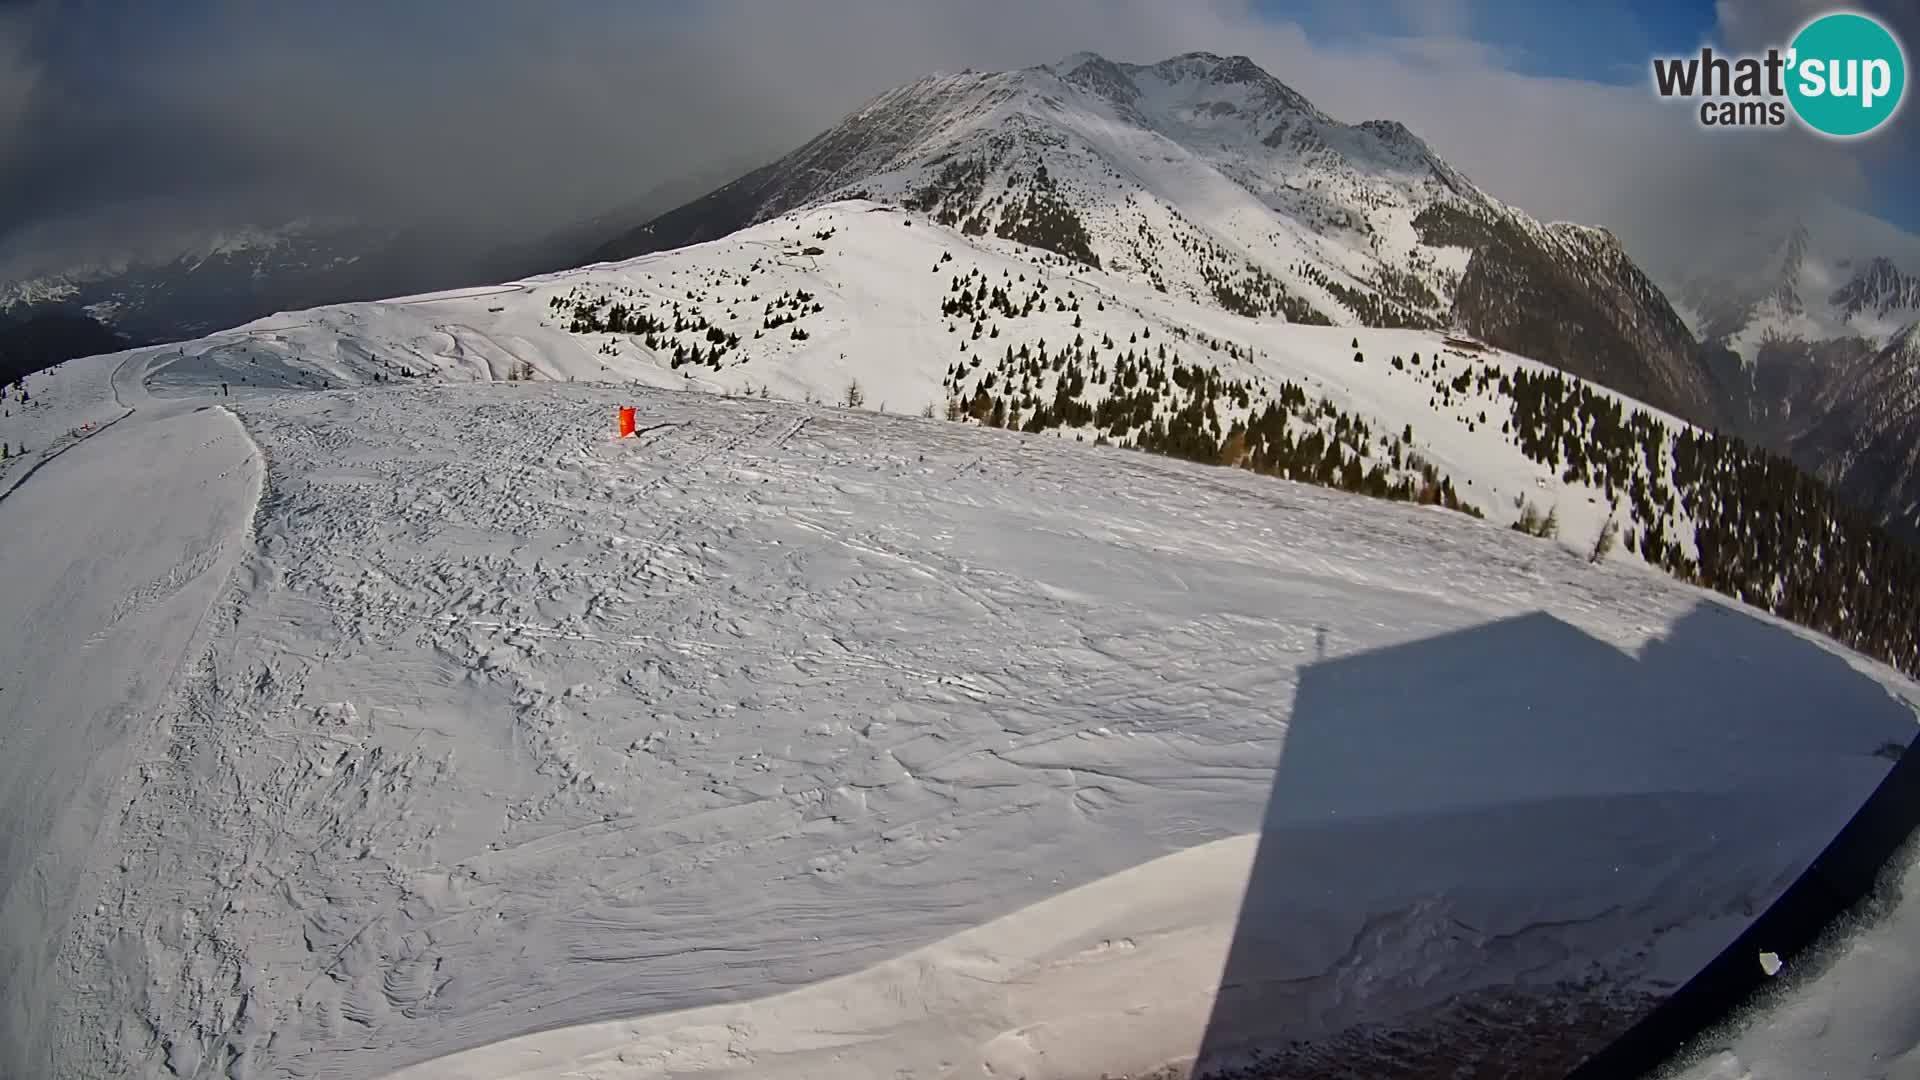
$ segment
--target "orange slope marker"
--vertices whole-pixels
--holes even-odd
[[[635,408],[630,406],[622,406],[618,412],[618,438],[624,438],[634,434],[636,425],[635,416]]]

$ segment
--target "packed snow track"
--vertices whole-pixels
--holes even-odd
[[[1459,1021],[1461,1001],[1547,1059],[1590,1049],[1714,953],[1805,867],[1887,772],[1886,745],[1913,737],[1915,687],[1882,668],[1628,564],[1600,564],[1485,522],[1110,448],[895,416],[628,386],[411,383],[341,391],[261,392],[216,402],[179,385],[59,456],[0,503],[0,751],[6,926],[5,1075],[242,1077],[495,1076],[1097,1076],[1242,1050],[1249,1035],[1406,1052],[1382,1035]],[[618,405],[638,406],[638,438],[612,438]]]
[[[0,638],[0,868],[0,941],[5,1043],[0,1072],[10,1076],[67,1075],[44,1055],[51,1014],[63,1004],[51,995],[62,928],[97,897],[109,894],[147,847],[114,849],[122,811],[153,770],[169,768],[154,718],[196,705],[175,697],[175,674],[206,641],[201,623],[251,546],[248,531],[264,468],[258,452],[231,413],[196,402],[144,403],[136,414],[114,394],[120,363],[95,357],[63,372],[60,416],[73,432],[49,437],[42,452],[14,465],[0,508],[0,607],[10,631]]]

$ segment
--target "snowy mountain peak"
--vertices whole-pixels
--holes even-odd
[[[1284,113],[1307,115],[1320,122],[1332,123],[1305,98],[1244,56],[1223,57],[1209,52],[1189,53],[1149,65],[1116,62],[1093,52],[1079,52],[1058,63],[1033,69],[1116,106],[1126,117],[1151,123],[1149,116],[1132,111],[1144,98],[1157,114],[1184,114],[1183,119],[1212,129],[1236,119],[1250,129],[1268,127]]]
[[[1897,311],[1920,311],[1920,275],[1905,273],[1889,257],[1877,256],[1867,261],[1846,284],[1832,294],[1829,301],[1849,320],[1866,313],[1882,320]]]
[[[988,246],[1018,245],[1064,263],[1113,272],[1172,295],[1259,320],[1430,329],[1459,326],[1498,346],[1554,358],[1569,369],[1673,411],[1704,416],[1706,376],[1690,367],[1695,343],[1665,300],[1606,232],[1546,226],[1481,191],[1402,124],[1386,118],[1353,125],[1337,121],[1244,56],[1195,51],[1150,64],[1125,63],[1086,51],[1052,64],[1018,71],[929,77],[882,95],[783,159],[604,245],[591,259],[609,262],[718,238],[794,211],[858,197],[919,212]]]
[[[1252,84],[1264,86],[1278,82],[1245,55],[1224,56],[1206,51],[1196,51],[1167,59],[1152,66],[1155,72],[1169,79],[1190,78],[1227,84]]]
[[[1828,220],[1829,214],[1812,223],[1801,217],[1777,224],[1769,236],[1764,232],[1743,248],[1728,252],[1720,268],[1690,277],[1678,293],[1697,314],[1701,338],[1729,349],[1751,368],[1763,347],[1773,343],[1816,343],[1858,336],[1877,346],[1920,314],[1920,275],[1909,272],[1890,252],[1904,252],[1901,235],[1882,223],[1878,236],[1843,218]]]
[[[1056,69],[1064,81],[1122,106],[1130,106],[1140,98],[1141,90],[1121,66],[1096,54],[1080,52]]]
[[[1142,79],[1174,98],[1189,96],[1234,106],[1245,115],[1269,121],[1274,117],[1259,114],[1271,112],[1299,113],[1324,124],[1333,122],[1303,96],[1242,55],[1225,57],[1207,52],[1193,52],[1149,66],[1125,65],[1136,80]]]
[[[1080,51],[1071,54],[1052,64],[1041,65],[1046,69],[1062,76],[1068,75],[1087,65],[1102,65],[1113,66],[1112,62],[1098,53],[1090,51]]]
[[[1431,153],[1427,145],[1400,122],[1391,120],[1368,120],[1358,125],[1359,129],[1368,133],[1387,145],[1407,151],[1426,155]]]
[[[1805,225],[1798,222],[1783,243],[1776,260],[1772,297],[1781,312],[1791,315],[1796,315],[1805,309],[1800,295],[1801,276],[1805,264],[1810,238]]]
[[[1783,247],[1783,266],[1790,272],[1796,273],[1804,259],[1811,240],[1810,232],[1803,220],[1796,220],[1794,227],[1788,235]]]

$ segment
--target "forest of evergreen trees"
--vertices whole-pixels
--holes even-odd
[[[996,140],[985,156],[971,156],[946,162],[930,182],[902,199],[904,208],[928,213],[937,223],[958,229],[967,236],[988,234],[1051,252],[1093,268],[1102,268],[1088,228],[1043,162],[1030,173],[1010,176],[1007,191],[991,200],[982,201],[993,161],[1003,157],[1009,147]]]
[[[994,232],[998,237],[1051,251],[1096,269],[1101,269],[1101,260],[1093,249],[1091,236],[1079,214],[1061,193],[1043,163],[1037,167],[1027,186],[1025,198],[1013,198],[1005,206]]]
[[[1393,500],[1435,505],[1482,517],[1481,511],[1461,499],[1451,480],[1414,450],[1412,429],[1377,435],[1366,421],[1286,381],[1272,393],[1206,365],[1186,363],[1161,343],[1150,345],[1151,329],[1131,334],[1124,347],[1105,334],[1096,344],[1079,335],[1068,345],[1008,346],[990,368],[978,353],[947,370],[948,418],[1034,433],[1065,428],[1094,430],[1097,443],[1110,443],[1193,461],[1243,468],[1257,473]]]
[[[1494,423],[1526,457],[1569,483],[1596,487],[1624,520],[1609,522],[1605,539],[1671,574],[1811,628],[1913,675],[1920,673],[1920,556],[1787,460],[1731,438],[1689,429],[1677,433],[1665,422],[1566,373],[1473,363],[1459,370],[1417,357],[1390,357],[1390,367],[1433,382],[1435,410],[1453,410],[1469,426]],[[1362,420],[1286,381],[1273,392],[1181,358],[1136,332],[1123,346],[1104,333],[1096,344],[1078,335],[1065,346],[1007,346],[991,366],[978,352],[948,370],[949,417],[1032,433],[1067,428],[1095,431],[1095,440],[1389,499],[1427,503],[1482,516],[1413,446],[1412,428],[1382,438]],[[985,319],[980,300],[993,290],[955,281],[967,301],[949,302],[952,314]]]
[[[1920,673],[1920,554],[1789,461],[1732,437],[1689,429],[1676,434],[1666,423],[1559,372],[1521,372],[1500,378],[1501,390],[1512,400],[1511,437],[1530,459],[1622,499],[1634,520],[1622,541],[1629,550],[1683,580],[1701,585],[1822,633],[1914,676]],[[1694,556],[1678,534],[1684,519],[1692,523]]]
[[[1386,357],[1388,370],[1429,383],[1428,407],[1473,429],[1493,425],[1527,458],[1567,483],[1594,487],[1614,510],[1621,548],[1673,575],[1809,627],[1911,674],[1920,675],[1920,555],[1788,461],[1728,436],[1680,429],[1575,376],[1551,369],[1507,369],[1452,348],[1430,356]],[[1287,382],[1275,387],[1234,379],[1205,364],[1187,363],[1146,326],[1117,342],[1110,332],[1083,331],[1082,311],[1104,303],[1049,287],[1042,274],[1003,270],[997,280],[977,269],[952,274],[940,310],[963,355],[946,376],[949,418],[1030,432],[1071,429],[1103,442],[1396,500],[1422,502],[1480,515],[1413,446],[1412,431],[1376,434],[1365,421]],[[740,335],[715,326],[693,303],[706,294],[688,289],[688,303],[648,301],[629,288],[607,297],[576,291],[549,301],[557,318],[572,332],[633,335],[676,367],[691,364],[719,369],[741,344]],[[1219,260],[1202,260],[1221,305],[1244,313],[1320,322],[1310,307],[1288,312],[1286,291],[1259,270],[1230,277]],[[773,331],[804,340],[802,320],[823,307],[804,289],[747,297],[749,276],[734,274],[724,284],[741,287],[725,313],[739,326],[744,302],[759,306],[757,338]],[[1055,251],[1085,242],[1084,231],[1027,200],[1011,238],[1030,244],[1044,233]],[[1073,316],[1071,343],[1001,345],[1002,324],[1040,314]],[[1485,226],[1436,211],[1417,224],[1431,242]],[[1199,346],[1247,359],[1234,343],[1199,339]],[[942,274],[953,258],[947,253],[931,269]]]
[[[720,370],[742,343],[739,334],[714,325],[696,306],[683,307],[679,301],[670,301],[665,314],[657,314],[639,303],[637,294],[628,289],[628,299],[612,298],[577,290],[550,298],[549,308],[562,319],[569,332],[580,334],[621,334],[635,336],[647,349],[666,357],[673,370],[690,365]],[[808,333],[798,322],[825,309],[813,294],[804,290],[789,290],[763,302],[761,327],[754,337],[791,326],[787,336],[794,340],[806,340]],[[749,302],[762,303],[757,294]],[[698,300],[700,293],[690,293],[690,297]]]
[[[1219,262],[1210,260],[1202,266],[1202,275],[1222,309],[1250,318],[1282,318],[1291,323],[1331,326],[1333,321],[1303,298],[1291,294],[1277,277],[1262,267],[1245,260],[1237,273],[1222,271]]]
[[[901,203],[905,208],[929,214],[937,223],[950,227],[965,226],[963,231],[972,236],[984,232],[984,220],[975,223],[974,211],[982,197],[989,170],[988,162],[984,158],[970,157],[947,162],[928,184],[904,198]]]
[[[1051,290],[1044,278],[1036,274],[1030,283],[1025,271],[1017,275],[1005,270],[1001,279],[991,282],[982,271],[975,269],[964,275],[954,275],[950,282],[948,295],[942,302],[942,315],[951,320],[962,320],[973,324],[972,340],[979,340],[985,332],[997,338],[1000,328],[989,320],[993,317],[1009,320],[1029,318],[1036,313],[1081,313],[1081,303],[1076,293],[1062,294]],[[952,259],[949,252],[932,268],[936,273]]]
[[[1318,266],[1303,260],[1293,264],[1289,269],[1295,274],[1324,288],[1365,326],[1385,328],[1438,329],[1443,321],[1436,316],[1423,313],[1380,293],[1369,293],[1346,284],[1334,278]],[[1414,286],[1424,289],[1416,280],[1409,279]],[[1400,281],[1400,286],[1405,289],[1407,281]]]
[[[1435,293],[1415,274],[1410,271],[1396,269],[1383,265],[1376,270],[1372,284],[1385,304],[1402,306],[1432,329],[1443,325],[1446,307]]]

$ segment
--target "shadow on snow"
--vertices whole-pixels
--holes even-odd
[[[1841,658],[1783,629],[1716,602],[1703,602],[1634,657],[1544,613],[1309,665],[1302,674],[1243,904],[1194,1071],[1211,1076],[1532,1077],[1564,1075],[1632,1030],[1605,1069],[1651,1064],[1762,980],[1755,933],[1773,934],[1784,954],[1858,897],[1829,879],[1812,888],[1822,898],[1785,921],[1755,923],[1762,909],[1802,875],[1889,775],[1893,751],[1915,737],[1913,711]],[[1920,797],[1899,803],[1905,828],[1884,828],[1849,859],[1878,868],[1920,814]],[[1732,974],[1704,991],[1692,979],[1713,961]]]

